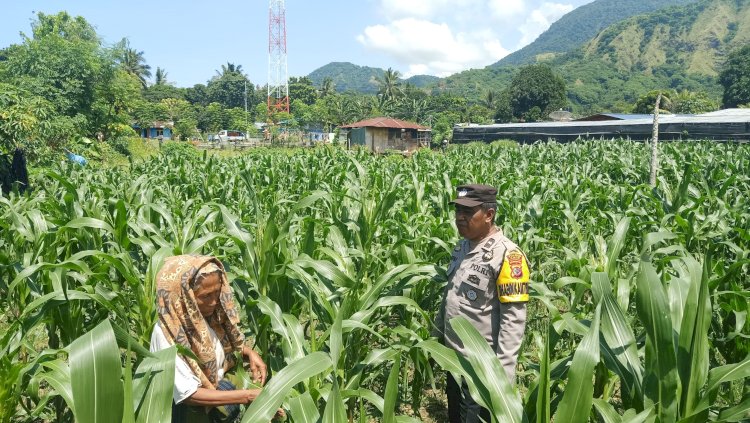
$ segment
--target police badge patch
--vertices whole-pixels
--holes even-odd
[[[467,293],[467,298],[472,301],[473,301],[477,299],[477,295],[476,291],[472,290],[468,290]]]
[[[524,255],[519,250],[514,250],[506,253],[497,282],[498,295],[501,303],[526,302],[529,298],[528,292],[529,272],[529,268]]]
[[[520,279],[523,275],[523,271],[522,267],[524,259],[524,256],[518,251],[513,251],[508,253],[506,257],[511,270],[510,272],[510,276],[515,279]]]
[[[491,261],[494,256],[494,250],[490,250],[490,251],[485,252],[482,257],[483,260],[486,261]]]

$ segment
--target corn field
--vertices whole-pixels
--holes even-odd
[[[35,176],[30,193],[0,196],[0,422],[164,422],[171,411],[175,349],[149,354],[148,343],[156,318],[154,277],[165,257],[182,254],[217,255],[225,264],[243,315],[243,328],[271,369],[272,378],[258,399],[245,409],[241,422],[269,422],[280,405],[291,422],[419,422],[426,389],[440,385],[444,370],[465,377],[477,401],[489,409],[495,422],[734,422],[750,418],[750,325],[747,320],[750,282],[750,145],[691,142],[663,144],[656,189],[648,185],[648,145],[624,141],[564,144],[453,146],[446,154],[422,151],[409,158],[328,149],[298,150],[258,150],[233,158],[169,153],[119,169],[60,165]],[[498,186],[498,226],[527,253],[532,269],[532,298],[515,384],[509,382],[490,348],[468,322],[457,318],[450,323],[475,353],[466,360],[428,337],[446,279],[445,266],[458,236],[449,203],[456,186],[470,181]]]

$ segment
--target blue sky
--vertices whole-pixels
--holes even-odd
[[[330,62],[341,61],[382,68],[392,67],[406,76],[421,74],[445,76],[467,69],[484,67],[531,42],[553,22],[569,11],[592,0],[332,0],[326,1],[286,0],[288,66],[289,76],[303,76]],[[157,66],[167,70],[169,82],[184,87],[207,82],[227,61],[241,66],[252,82],[261,85],[267,81],[268,0],[215,0],[211,1],[139,0],[0,0],[0,48],[21,42],[20,32],[31,34],[30,24],[39,11],[50,14],[64,10],[73,15],[80,15],[93,25],[106,44],[112,44],[127,36],[132,47],[142,52],[154,72]]]

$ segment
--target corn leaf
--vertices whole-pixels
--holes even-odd
[[[593,320],[588,331],[576,349],[568,374],[568,378],[564,394],[555,414],[554,420],[575,423],[588,421],[591,410],[593,398],[593,385],[591,381],[594,374],[594,370],[599,361],[599,326],[601,311],[601,304],[596,308]]]
[[[489,407],[490,411],[499,422],[521,422],[523,413],[520,399],[514,391],[505,371],[495,353],[486,341],[465,317],[460,316],[452,319],[450,323],[454,330],[468,350],[474,352],[468,358],[471,368],[476,374],[477,378],[474,383],[483,387],[487,390],[488,396],[484,401]]]
[[[383,423],[395,423],[395,410],[398,397],[399,381],[399,375],[401,368],[401,358],[400,354],[396,356],[390,371],[385,390],[383,412]]]
[[[75,404],[75,415],[76,421],[81,423],[112,422],[121,422],[123,414],[123,398],[122,371],[119,351],[114,333],[107,319],[92,330],[74,341],[70,346],[70,369],[73,400]]]
[[[645,363],[645,370],[643,382],[645,406],[656,406],[658,419],[662,422],[675,422],[677,415],[679,384],[671,320],[666,294],[659,278],[651,263],[647,261],[641,261],[639,273],[637,277],[637,288],[636,295],[637,313],[644,325],[646,336]]]
[[[635,337],[628,323],[624,313],[617,303],[612,290],[607,274],[602,272],[594,272],[591,277],[595,301],[602,304],[600,329],[602,336],[601,349],[603,358],[608,368],[619,376],[622,384],[624,401],[634,399],[642,408],[642,366],[638,354]]]
[[[242,423],[270,421],[280,405],[288,393],[295,385],[327,370],[332,366],[331,358],[328,354],[321,352],[315,352],[296,361],[290,364],[273,376],[256,399],[250,405],[242,417]]]
[[[294,422],[305,423],[318,423],[320,416],[318,409],[312,397],[308,391],[302,394],[289,400],[290,415]]]
[[[347,423],[346,413],[345,408],[337,380],[334,378],[331,391],[328,396],[326,406],[324,412],[322,421],[328,423]]]
[[[172,347],[153,353],[153,357],[146,357],[139,365],[134,376],[134,392],[140,395],[133,395],[134,406],[137,414],[136,423],[153,423],[170,421],[171,417],[175,374],[176,348]]]
[[[708,335],[712,312],[709,294],[708,279],[708,269],[703,269],[696,260],[689,256],[682,259],[693,272],[690,279],[691,283],[686,302],[678,341],[677,360],[680,379],[682,384],[681,415],[691,415],[698,406],[701,392],[707,382],[709,367],[709,346]]]

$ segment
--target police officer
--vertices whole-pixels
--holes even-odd
[[[453,318],[461,315],[467,318],[492,347],[505,370],[510,381],[514,381],[516,363],[525,328],[529,275],[529,268],[525,254],[494,225],[497,210],[496,189],[492,186],[471,184],[458,187],[456,199],[451,202],[455,207],[455,222],[460,234],[463,238],[454,249],[447,271],[448,279],[439,313],[436,318],[433,334],[445,345],[468,357],[468,352],[448,322]],[[491,421],[489,411],[483,408],[472,399],[465,381],[457,381],[448,373],[447,378],[447,388],[449,419],[450,423],[469,423],[480,422],[480,417],[486,421]]]

